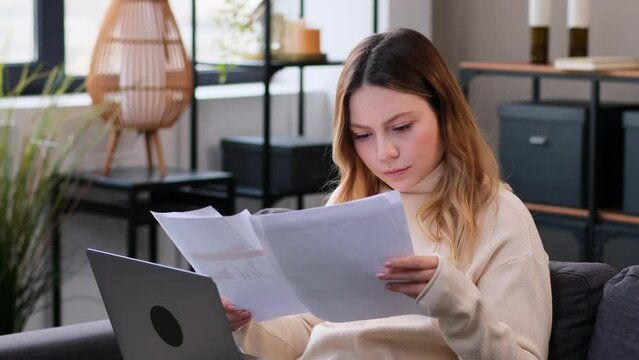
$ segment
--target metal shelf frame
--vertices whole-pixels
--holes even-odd
[[[545,206],[552,209],[548,211],[542,206],[529,207],[530,210],[548,214],[563,215],[569,214],[581,218],[586,217],[588,228],[585,244],[585,256],[587,261],[597,261],[596,227],[602,220],[602,212],[597,205],[599,195],[596,190],[596,171],[598,167],[596,133],[598,119],[597,116],[601,101],[601,82],[612,82],[639,83],[639,70],[600,71],[590,72],[573,72],[558,70],[551,65],[538,65],[526,63],[500,63],[460,62],[459,79],[464,94],[469,98],[470,85],[473,79],[480,76],[497,76],[530,78],[532,82],[532,90],[531,97],[534,102],[540,102],[540,83],[542,79],[555,79],[585,81],[590,83],[587,167],[587,209],[562,208],[553,206]],[[618,223],[639,224],[639,216],[626,215],[615,219]],[[604,216],[609,213],[603,211]]]
[[[245,63],[240,63],[239,66],[262,67],[262,81],[264,85],[262,122],[263,126],[262,170],[262,186],[260,190],[253,189],[244,193],[239,186],[237,195],[261,198],[263,208],[272,206],[281,196],[273,193],[271,184],[272,174],[270,163],[272,154],[271,147],[271,95],[270,82],[277,71],[289,67],[298,67],[300,70],[298,100],[298,136],[305,136],[305,126],[304,111],[305,107],[304,98],[304,68],[310,66],[330,66],[341,65],[343,61],[328,61],[324,62],[310,61],[294,61],[290,62],[275,60],[270,48],[271,38],[271,22],[272,0],[264,0],[265,10],[264,39],[264,61]],[[197,138],[197,101],[195,97],[195,88],[197,88],[197,76],[194,76],[195,82],[191,104],[190,135],[190,159],[191,169],[196,169],[198,165],[197,152],[198,147]],[[196,60],[196,0],[192,0],[192,57]],[[378,0],[373,0],[373,17],[372,28],[374,34],[378,32],[378,17],[379,7]],[[297,208],[303,208],[303,194],[297,194]],[[300,0],[300,18],[304,18],[304,0]],[[196,75],[195,69],[197,62],[193,60],[194,75]]]

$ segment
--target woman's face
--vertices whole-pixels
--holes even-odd
[[[350,129],[356,151],[363,163],[380,179],[392,188],[407,193],[434,170],[440,162],[443,155],[443,146],[440,138],[436,114],[426,100],[418,96],[404,93],[376,86],[364,85],[353,93],[350,100],[349,110],[350,118]]]

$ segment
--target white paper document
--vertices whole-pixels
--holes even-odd
[[[248,211],[228,217],[195,217],[177,218],[173,212],[168,217],[163,213],[152,213],[183,255],[192,266],[196,272],[207,275],[213,278],[222,296],[231,301],[238,307],[250,309],[255,320],[264,320],[284,315],[307,312],[306,308],[297,298],[287,283],[268,261],[251,226]]]
[[[414,254],[408,228],[398,192],[393,191],[367,198],[337,205],[256,216],[249,215],[247,211],[231,216],[199,216],[203,213],[191,214],[182,218],[173,213],[154,213],[155,217],[185,257],[197,272],[211,276],[217,284],[221,294],[239,307],[249,309],[257,321],[290,314],[309,312],[322,319],[335,322],[350,321],[410,314],[421,314],[425,312],[405,295],[390,292],[384,287],[385,283],[374,276],[383,269],[383,263],[390,258]]]

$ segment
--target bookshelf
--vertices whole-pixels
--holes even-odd
[[[596,190],[597,146],[595,131],[599,120],[597,116],[600,105],[600,87],[602,82],[612,82],[639,83],[639,70],[566,71],[557,69],[553,65],[510,62],[460,62],[459,78],[464,94],[469,97],[469,88],[472,80],[480,76],[505,77],[522,77],[531,79],[531,97],[534,102],[540,102],[540,83],[542,79],[559,79],[584,81],[590,84],[588,131],[586,162],[588,171],[585,175],[586,179],[586,200],[587,206],[583,208],[575,208],[555,206],[546,204],[525,203],[531,212],[559,218],[564,217],[584,220],[587,228],[586,234],[584,261],[601,261],[601,245],[596,242],[597,227],[604,224],[608,227],[615,224],[625,227],[636,227],[639,234],[639,216],[624,213],[619,209],[602,209],[597,207],[599,195]]]

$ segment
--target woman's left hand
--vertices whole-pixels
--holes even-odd
[[[440,259],[435,255],[423,255],[417,256],[415,255],[390,259],[384,263],[384,268],[381,273],[377,274],[377,278],[388,282],[385,287],[390,291],[402,293],[412,298],[416,298],[421,293],[436,271]]]

